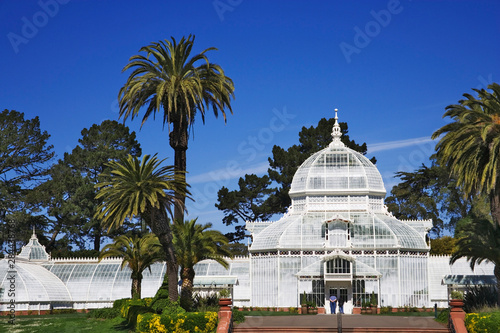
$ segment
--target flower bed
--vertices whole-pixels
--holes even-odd
[[[491,313],[470,313],[466,315],[465,322],[466,328],[469,333],[483,333],[500,332],[499,328],[500,326],[500,312],[493,312]]]
[[[149,313],[139,314],[137,318],[137,322],[136,331],[142,333],[164,333],[168,332],[179,333],[183,333],[200,332],[205,333],[214,332],[217,326],[217,312],[203,312],[205,313],[194,312],[190,313],[186,313],[174,315],[161,315]]]

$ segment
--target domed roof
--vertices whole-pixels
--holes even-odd
[[[319,195],[367,195],[381,197],[385,197],[386,192],[381,175],[375,165],[360,153],[353,150],[345,146],[340,139],[341,133],[336,114],[335,117],[335,123],[332,134],[333,140],[328,147],[310,156],[298,169],[294,176],[289,193],[291,198]]]
[[[40,244],[35,233],[35,230],[33,230],[33,234],[28,244],[22,247],[21,253],[16,257],[24,259],[39,261],[46,261],[50,259],[49,255],[46,251],[44,246]]]
[[[41,265],[24,261],[16,262],[15,267],[15,280],[16,286],[15,291],[16,303],[33,302],[68,302],[72,300],[69,292],[64,283],[56,276]],[[0,285],[7,290],[10,284],[9,280],[12,275],[12,271],[8,259],[0,260]],[[9,302],[6,291],[1,299],[0,297],[0,302]]]
[[[337,215],[330,213],[307,212],[299,215],[286,215],[279,220],[273,223],[259,233],[255,235],[250,250],[251,252],[260,251],[287,250],[323,250],[329,248],[370,248],[391,249],[424,250],[428,248],[425,240],[425,236],[406,223],[398,220],[392,216],[379,213],[367,212],[352,214],[348,213],[344,214],[350,225],[350,239],[342,246],[330,246],[325,236],[327,221],[338,219]]]

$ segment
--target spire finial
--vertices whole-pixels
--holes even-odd
[[[330,145],[330,146],[334,145],[335,146],[343,145],[343,143],[341,141],[341,137],[342,135],[340,127],[338,123],[338,113],[337,115],[338,109],[336,108],[334,109],[335,113],[335,123],[333,127],[332,134],[333,141],[332,142]]]

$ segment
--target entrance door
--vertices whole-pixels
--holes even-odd
[[[344,303],[344,307],[343,305],[344,313],[352,313],[352,304],[351,300],[352,294],[350,293],[349,288],[342,286],[330,286],[327,290],[329,291],[326,297],[328,300],[331,295],[335,295],[338,300],[343,297]],[[330,313],[330,302],[328,301],[325,307],[327,311],[327,313]],[[338,310],[338,304],[337,306],[337,312]]]

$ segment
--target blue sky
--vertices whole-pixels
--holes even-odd
[[[398,170],[411,171],[426,162],[434,147],[430,135],[446,122],[442,118],[445,106],[455,103],[473,88],[485,88],[488,83],[500,81],[499,59],[500,1],[283,1],[233,0],[183,1],[131,1],[49,0],[31,1],[5,0],[0,3],[0,66],[2,77],[0,84],[0,108],[22,111],[28,119],[39,115],[42,129],[51,134],[50,141],[59,157],[74,148],[82,130],[106,119],[118,120],[117,93],[128,77],[121,70],[140,47],[165,38],[196,35],[194,52],[213,46],[219,50],[208,53],[210,60],[221,65],[235,83],[234,114],[228,116],[227,124],[209,115],[204,126],[198,119],[188,150],[188,178],[195,202],[189,204],[190,218],[198,216],[200,222],[212,222],[217,229],[228,231],[221,223],[222,214],[214,206],[217,191],[223,186],[234,188],[238,178],[246,173],[264,174],[273,144],[287,148],[297,142],[300,128],[317,124],[322,117],[333,117],[333,108],[338,108],[340,121],[348,122],[351,139],[368,144],[369,157],[375,155],[388,192],[396,182],[392,175]],[[173,152],[168,143],[168,134],[159,119],[145,123],[141,130],[138,120],[125,122],[131,129],[136,131],[144,153],[168,157],[168,162],[173,164]]]

